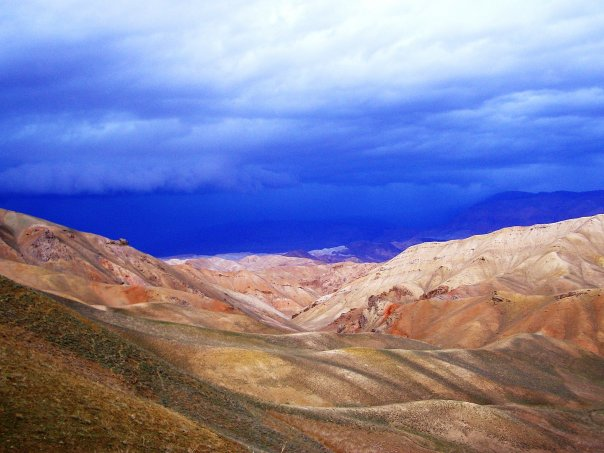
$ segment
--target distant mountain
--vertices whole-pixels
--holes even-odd
[[[423,235],[440,239],[454,239],[466,237],[471,235],[488,233],[508,226],[528,226],[532,225],[557,222],[569,219],[596,215],[604,213],[604,190],[585,192],[569,192],[565,191],[533,193],[523,192],[505,192],[497,194],[469,207],[457,216],[447,225],[442,228],[428,231]]]
[[[318,250],[313,250],[307,253],[318,260],[331,263],[344,261],[367,262],[382,262],[391,259],[409,247],[420,243],[464,238],[474,235],[492,232],[502,228],[513,226],[528,226],[536,224],[553,223],[569,219],[596,215],[604,213],[604,191],[574,192],[561,191],[536,193],[520,192],[505,192],[494,195],[465,209],[449,222],[443,226],[413,233],[406,237],[395,238],[391,241],[358,241]],[[299,251],[297,256],[301,256]]]
[[[382,262],[390,259],[400,253],[402,249],[393,243],[383,242],[361,241],[356,241],[342,246],[315,250],[308,252],[313,258],[323,262],[332,263],[345,261],[360,262]]]

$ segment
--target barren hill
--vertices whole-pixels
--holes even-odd
[[[43,291],[83,302],[101,308],[114,307],[135,312],[140,316],[247,331],[268,332],[283,330],[299,330],[286,316],[263,300],[220,287],[204,277],[200,272],[186,272],[131,247],[123,240],[112,240],[93,234],[80,232],[23,214],[0,209],[0,273],[21,283]]]
[[[280,255],[252,255],[236,261],[219,258],[204,258],[187,260],[177,266],[184,272],[188,272],[191,268],[195,269],[207,280],[221,287],[258,298],[285,314],[290,316],[313,303],[319,298],[336,291],[344,285],[364,275],[376,266],[371,263],[358,263],[346,262],[330,264],[304,258],[289,257]]]
[[[186,451],[352,452],[483,451],[600,451],[604,441],[603,358],[573,345],[538,335],[520,335],[486,348],[471,350],[437,350],[432,345],[385,334],[338,335],[326,332],[278,335],[242,334],[141,318],[117,311],[101,311],[79,303],[52,300],[0,277],[0,364],[3,370],[0,391],[0,450],[159,451],[170,449]]]
[[[342,331],[367,331],[377,329],[448,346],[477,347],[513,333],[540,332],[559,338],[570,338],[593,351],[602,351],[603,301],[599,288],[604,288],[604,214],[545,225],[506,228],[490,234],[440,243],[425,243],[410,248],[398,256],[338,290],[295,318],[306,329],[332,329]]]
[[[482,451],[488,452],[575,451],[600,452],[604,446],[604,292],[604,215],[527,228],[512,228],[463,240],[419,245],[382,265],[348,263],[326,264],[305,258],[277,256],[248,257],[240,260],[193,260],[168,264],[131,248],[126,242],[80,232],[11,211],[0,211],[0,273],[43,294],[0,276],[0,450],[159,451],[380,452]],[[303,310],[291,320],[287,314],[295,308]]]

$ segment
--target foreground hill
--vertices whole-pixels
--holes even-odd
[[[337,335],[328,333],[277,335],[240,334],[133,317],[125,313],[97,310],[83,304],[53,300],[0,277],[0,365],[3,371],[0,389],[0,450],[65,451],[258,451],[283,452],[361,451],[390,452],[467,451],[600,451],[604,443],[603,358],[572,345],[540,336],[519,336],[486,349],[439,351],[426,344],[388,335]]]
[[[264,411],[260,404],[192,377],[99,323],[91,321],[69,308],[44,296],[0,278],[0,312],[2,380],[0,395],[3,409],[0,413],[0,450],[63,451],[67,450],[88,451],[248,451],[252,449],[276,449],[288,442],[299,451],[322,451],[320,446],[298,433],[286,438],[269,425],[280,425],[277,420],[270,422],[257,411]]]
[[[603,352],[604,300],[600,288],[604,288],[604,214],[545,225],[507,228],[490,234],[441,243],[427,243],[415,246],[330,295],[297,316],[295,320],[306,329],[330,329],[349,332],[376,330],[390,332],[446,346],[478,347],[513,334],[526,332],[545,333],[557,338],[568,339],[595,352]]]

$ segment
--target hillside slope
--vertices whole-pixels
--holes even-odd
[[[198,272],[186,272],[131,247],[124,240],[112,240],[93,234],[80,232],[23,214],[0,209],[0,273],[19,282],[41,290],[102,308],[116,306],[135,310],[148,316],[160,319],[167,315],[167,320],[206,320],[206,324],[215,322],[216,327],[255,332],[296,331],[297,327],[289,321],[288,317],[263,300],[218,286]]]
[[[49,298],[0,278],[0,318],[2,355],[3,382],[0,393],[3,409],[0,422],[2,449],[13,446],[20,450],[27,446],[34,450],[72,448],[80,451],[101,450],[151,449],[156,451],[175,448],[184,451],[189,448],[195,451],[246,451],[244,446],[227,438],[236,436],[238,430],[258,431],[255,441],[259,442],[259,436],[270,431],[260,426],[252,428],[256,421],[245,401],[221,392],[174,369],[156,357],[98,324],[90,321]],[[241,412],[237,419],[234,415],[235,411]]]
[[[199,263],[167,265],[120,242],[71,230],[23,215],[1,211],[0,273],[46,293],[38,293],[0,276],[0,450],[87,451],[201,451],[334,452],[527,451],[600,452],[604,446],[604,381],[602,259],[603,216],[525,228],[514,228],[461,241],[417,246],[381,266],[349,264],[325,265],[301,257],[249,257],[237,263],[219,261],[212,270]],[[302,291],[320,296],[291,321],[275,307],[280,296],[296,303]],[[300,308],[311,299],[300,299]],[[309,328],[323,331],[297,332]]]
[[[326,328],[343,331],[383,330],[447,346],[478,347],[502,337],[521,332],[544,332],[559,338],[570,338],[594,351],[602,351],[604,320],[603,297],[598,289],[604,287],[604,214],[545,225],[507,228],[490,234],[441,243],[427,243],[415,246],[344,287],[298,315],[294,320],[305,328],[313,330]]]
[[[184,272],[191,272],[191,268],[197,270],[196,275],[201,274],[204,279],[221,287],[252,296],[265,302],[286,315],[290,316],[311,304],[317,299],[335,291],[347,283],[361,277],[374,268],[375,264],[346,262],[331,264],[327,264],[314,260],[276,255],[266,255],[260,256],[252,255],[236,261],[217,258],[190,259],[176,265]]]
[[[603,358],[571,345],[541,336],[520,336],[487,349],[438,351],[428,345],[388,335],[336,335],[328,333],[277,335],[238,334],[137,318],[117,312],[99,311],[79,303],[55,301],[0,277],[0,365],[3,370],[0,392],[0,449],[59,451],[206,451],[333,452],[526,451],[600,451],[604,443]]]

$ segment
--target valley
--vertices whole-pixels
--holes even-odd
[[[0,365],[3,371],[0,389],[0,450],[195,451],[339,452],[504,451],[601,451],[604,443],[604,218],[600,215],[544,225],[510,228],[461,240],[415,245],[386,263],[327,263],[311,259],[276,255],[162,261],[138,251],[125,242],[78,231],[15,212],[0,209]]]

